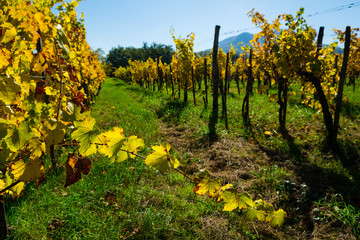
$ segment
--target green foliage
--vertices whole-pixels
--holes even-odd
[[[168,45],[152,43],[149,47],[147,43],[144,43],[142,48],[127,47],[125,48],[120,46],[112,48],[109,52],[106,58],[106,63],[111,63],[114,68],[124,67],[128,66],[128,61],[131,60],[145,61],[150,58],[154,60],[161,57],[164,62],[169,64],[171,62],[172,56],[174,53],[172,46]]]
[[[360,210],[353,206],[354,205],[347,204],[341,194],[337,194],[331,197],[330,201],[321,201],[317,204],[322,208],[327,207],[326,209],[322,211],[318,208],[314,208],[314,221],[329,221],[329,212],[332,219],[333,217],[337,221],[341,222],[344,225],[341,227],[349,227],[353,233],[355,237],[360,237]]]

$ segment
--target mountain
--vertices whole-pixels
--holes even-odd
[[[219,42],[219,45],[224,51],[226,54],[230,49],[232,44],[237,51],[237,53],[241,53],[242,52],[241,47],[243,45],[250,45],[250,40],[252,40],[254,35],[248,32],[244,32],[240,34],[232,37],[227,38]],[[343,49],[339,47],[336,47],[335,52],[335,53],[342,54],[343,54]],[[205,53],[205,54],[211,52],[211,49],[208,49],[202,52]],[[328,46],[328,44],[324,44],[324,46]]]
[[[253,34],[246,32],[244,32],[240,34],[239,35],[227,38],[219,42],[219,46],[223,49],[225,53],[229,51],[231,47],[231,43],[237,51],[237,53],[238,53],[242,52],[241,47],[242,44],[249,45],[250,45],[249,41],[253,39]],[[211,52],[211,49],[208,49],[198,53],[201,55]],[[239,43],[242,43],[241,46]]]
[[[219,42],[219,46],[223,49],[225,53],[229,51],[231,47],[231,43],[237,51],[238,53],[242,51],[241,49],[241,45],[250,45],[249,41],[253,39],[253,34],[246,32],[244,32],[240,34],[239,35],[227,38]],[[240,43],[242,44],[239,44]]]

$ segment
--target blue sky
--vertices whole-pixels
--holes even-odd
[[[252,8],[265,15],[266,19],[271,21],[280,14],[287,13],[296,14],[300,7],[305,7],[305,16],[314,15],[310,17],[306,17],[307,23],[318,30],[320,26],[325,26],[324,43],[333,42],[334,35],[332,30],[336,28],[344,30],[347,25],[354,27],[360,27],[360,1],[353,0],[245,0],[171,0],[83,0],[77,9],[79,15],[84,11],[85,19],[85,26],[87,30],[87,41],[93,49],[101,48],[107,53],[112,47],[121,46],[141,47],[144,42],[152,43],[153,42],[174,45],[169,30],[174,27],[176,35],[184,37],[191,32],[195,33],[195,42],[194,50],[197,51],[212,48],[215,25],[220,25],[220,40],[238,34],[243,31],[254,33],[257,31],[247,14]],[[354,7],[348,8],[351,3]]]

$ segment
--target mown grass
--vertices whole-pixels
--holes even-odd
[[[35,183],[27,184],[25,193],[18,199],[6,198],[6,210],[10,233],[8,239],[158,239],[211,239],[234,238],[236,230],[230,231],[223,237],[224,231],[214,232],[214,227],[208,228],[212,221],[223,222],[217,227],[222,228],[230,227],[237,229],[229,220],[223,220],[230,216],[221,211],[221,206],[210,199],[197,196],[193,193],[194,184],[183,176],[176,173],[162,174],[146,166],[141,159],[130,160],[119,163],[112,163],[105,157],[97,155],[92,157],[93,165],[89,175],[73,185],[64,188],[65,176],[64,167],[60,167],[49,175],[44,183],[35,190]],[[159,137],[159,120],[155,110],[147,105],[151,101],[155,108],[163,103],[164,95],[157,93],[139,93],[139,88],[129,87],[119,80],[108,79],[104,85],[92,111],[100,130],[105,131],[115,126],[123,127],[127,136],[134,134],[144,139],[147,146],[144,151],[144,155],[150,151],[150,146],[165,141]],[[66,162],[66,152],[59,153],[59,166]]]
[[[35,190],[35,184],[29,184],[22,198],[13,200],[7,199],[6,209],[8,221],[11,226],[11,239],[128,239],[305,239],[311,236],[312,231],[319,232],[317,238],[327,237],[330,232],[335,236],[346,234],[351,237],[358,236],[358,232],[354,231],[359,212],[354,203],[359,197],[357,184],[360,180],[359,173],[359,128],[360,106],[359,89],[345,88],[345,96],[349,99],[344,103],[339,140],[346,159],[353,157],[353,163],[335,156],[324,148],[325,131],[321,113],[300,104],[300,95],[289,97],[287,121],[289,136],[285,137],[278,132],[278,106],[276,101],[269,101],[268,95],[255,93],[250,98],[250,126],[245,126],[242,121],[241,111],[244,87],[238,95],[235,87],[230,89],[228,101],[228,114],[229,130],[225,128],[224,120],[220,119],[216,126],[216,130],[220,138],[243,138],[252,146],[259,147],[241,152],[245,158],[252,155],[255,160],[249,190],[253,195],[262,196],[266,199],[272,199],[276,207],[284,208],[288,213],[288,217],[282,229],[271,229],[265,224],[244,222],[240,212],[225,213],[221,211],[221,204],[217,204],[211,199],[196,196],[193,192],[194,183],[176,173],[162,174],[150,169],[139,159],[111,164],[108,159],[98,155],[92,157],[94,163],[89,175],[74,185],[64,189],[64,169],[60,168],[48,177],[45,183]],[[159,131],[163,125],[175,126],[177,130],[190,133],[191,143],[199,146],[208,141],[211,100],[205,109],[202,99],[203,95],[197,92],[197,106],[193,106],[192,94],[189,94],[189,102],[185,105],[181,99],[174,99],[165,90],[161,93],[126,84],[118,79],[107,79],[93,107],[93,115],[100,130],[105,131],[115,126],[121,126],[127,135],[137,135],[145,140],[146,146],[142,154],[147,155],[151,150],[149,146],[167,142],[167,138]],[[202,160],[193,158],[192,153],[180,154],[174,145],[174,153],[184,165]],[[66,161],[66,154],[59,159],[60,165]],[[340,203],[334,200],[336,196],[342,196]],[[271,89],[269,95],[276,94],[276,89]],[[264,159],[263,152],[269,157]]]
[[[345,99],[340,120],[340,126],[339,143],[342,150],[341,154],[334,156],[325,145],[326,133],[321,112],[301,104],[301,97],[299,93],[299,86],[294,85],[288,92],[295,91],[296,95],[289,97],[287,116],[288,137],[283,135],[278,131],[278,105],[275,99],[269,102],[269,97],[265,94],[254,93],[250,98],[250,126],[245,126],[242,121],[241,114],[242,100],[244,96],[244,87],[238,95],[235,88],[231,88],[228,100],[228,113],[229,131],[225,127],[224,119],[220,119],[216,127],[220,138],[245,138],[249,142],[256,145],[270,157],[267,161],[257,161],[259,170],[251,173],[258,179],[251,189],[254,194],[278,196],[280,201],[278,206],[288,211],[290,220],[285,231],[291,232],[293,230],[311,232],[318,228],[322,228],[319,236],[326,236],[328,227],[318,227],[319,223],[317,219],[313,217],[314,209],[318,202],[328,202],[328,214],[334,211],[335,206],[328,199],[338,194],[346,197],[348,206],[355,206],[353,211],[346,211],[354,215],[347,218],[357,218],[358,209],[357,205],[360,198],[358,187],[360,168],[359,128],[360,110],[359,85],[354,91],[351,86],[345,88]],[[202,102],[202,95],[197,93],[197,106],[193,106],[193,100],[191,94],[188,104],[183,104],[182,99],[170,98],[154,103],[143,101],[150,106],[165,123],[192,133],[191,136],[199,142],[207,141],[209,132],[208,127],[209,118],[211,113],[211,100],[207,109]],[[338,218],[336,229],[344,230],[350,225]],[[135,90],[143,98],[150,91],[140,90]],[[269,96],[276,96],[276,88],[269,90]],[[333,235],[344,236],[344,232],[334,231]],[[295,220],[300,215],[303,222],[295,224]],[[248,153],[256,156],[260,159],[263,157],[256,152]],[[359,237],[357,232],[349,230],[353,236]]]

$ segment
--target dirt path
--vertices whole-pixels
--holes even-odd
[[[206,139],[196,138],[191,130],[178,126],[161,123],[160,128],[160,132],[171,146],[183,157],[188,161],[181,165],[181,169],[189,174],[195,174],[204,169],[208,170],[213,177],[217,177],[223,179],[225,183],[237,184],[237,188],[241,191],[253,192],[254,186],[261,186],[261,193],[266,201],[277,205],[280,200],[271,184],[263,184],[262,181],[266,181],[268,176],[264,176],[261,180],[257,174],[261,173],[265,168],[269,168],[274,159],[283,158],[275,153],[267,152],[261,148],[258,144],[254,144],[242,138],[221,137],[218,141],[211,143]],[[321,224],[319,225],[314,224],[312,210],[315,206],[315,200],[307,201],[309,196],[303,194],[313,191],[316,193],[319,188],[313,189],[307,185],[318,185],[318,180],[304,184],[304,180],[312,176],[316,176],[320,173],[315,174],[304,164],[300,164],[302,174],[307,176],[299,176],[295,174],[288,176],[287,179],[274,179],[278,181],[290,183],[288,197],[284,207],[288,210],[289,225],[285,228],[281,234],[275,233],[275,229],[269,229],[261,224],[257,225],[265,235],[270,233],[280,238],[287,236],[298,236],[298,239],[313,239],[330,237],[332,233],[327,230],[332,223]],[[293,164],[275,160],[275,162],[291,171],[295,167]],[[344,234],[353,240],[350,229],[345,229]],[[303,236],[293,227],[294,223],[302,232]],[[297,222],[290,222],[296,218]]]
[[[203,169],[209,170],[212,176],[224,179],[226,183],[247,183],[241,188],[246,189],[250,184],[248,180],[257,178],[252,172],[259,172],[262,166],[266,165],[270,160],[266,152],[263,151],[255,144],[250,143],[241,138],[231,138],[223,137],[219,140],[213,143],[209,143],[209,141],[199,138],[195,138],[190,130],[189,130],[163,123],[161,125],[160,132],[165,138],[168,143],[182,156],[186,156],[188,160],[187,164],[182,165],[183,170],[190,174],[196,173]]]

